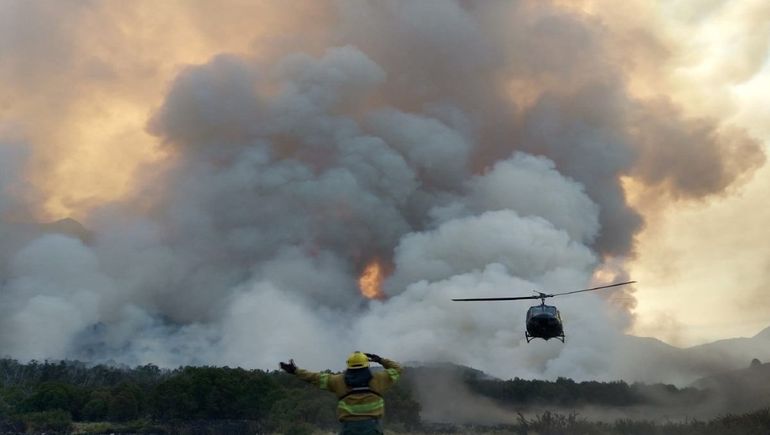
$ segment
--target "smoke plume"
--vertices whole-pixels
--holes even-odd
[[[594,293],[563,301],[568,343],[524,343],[524,304],[458,304],[450,298],[529,294],[534,289],[561,291],[586,287],[603,261],[633,256],[633,241],[644,222],[626,199],[620,177],[629,177],[666,198],[704,199],[744,180],[765,161],[761,147],[741,129],[726,129],[721,118],[691,114],[666,95],[641,96],[630,76],[655,61],[668,41],[657,40],[651,31],[623,53],[617,28],[598,17],[554,3],[530,1],[312,2],[284,10],[281,3],[232,4],[220,15],[202,3],[109,2],[69,5],[13,1],[2,4],[3,14],[36,19],[37,29],[0,30],[0,80],[21,90],[3,114],[24,124],[42,123],[24,150],[33,159],[24,171],[13,148],[0,147],[0,228],[11,233],[24,206],[44,217],[53,210],[69,210],[91,231],[88,239],[41,229],[22,243],[1,239],[0,348],[17,358],[65,358],[169,365],[200,363],[275,368],[277,361],[291,357],[307,368],[338,367],[343,356],[355,348],[406,361],[452,361],[502,376],[610,379],[627,374],[621,343],[632,316]],[[64,176],[79,154],[66,139],[76,138],[69,121],[85,123],[94,108],[85,106],[78,93],[100,97],[105,111],[121,112],[107,103],[123,101],[127,120],[121,129],[106,121],[91,167],[116,186],[112,194],[87,184],[82,192]],[[357,276],[374,260],[388,271],[383,300],[364,300],[357,287]],[[83,22],[104,30],[104,42],[94,41]],[[155,48],[137,26],[145,24],[158,41]],[[172,48],[184,46],[194,55],[176,57]],[[131,24],[125,36],[110,24]],[[135,164],[120,167],[115,162],[128,158]],[[194,33],[189,46],[179,42]]]

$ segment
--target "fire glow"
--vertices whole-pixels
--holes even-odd
[[[381,288],[384,277],[384,272],[382,267],[377,260],[373,260],[366,266],[358,280],[360,291],[363,296],[368,299],[384,299],[384,295]]]

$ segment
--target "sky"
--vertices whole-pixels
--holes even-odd
[[[652,2],[550,1],[292,2],[122,1],[0,1],[0,229],[6,235],[0,243],[0,343],[9,355],[22,358],[72,358],[158,364],[213,363],[268,367],[289,354],[318,368],[331,366],[352,347],[372,346],[406,360],[450,360],[506,376],[569,376],[584,378],[623,375],[622,333],[647,336],[684,347],[730,337],[751,336],[770,325],[766,205],[770,174],[765,162],[770,136],[770,5],[761,0]],[[550,342],[536,348],[522,345],[524,306],[458,307],[449,298],[528,294],[535,288],[563,291],[630,279],[636,286],[559,303],[573,339],[564,347]],[[370,301],[358,292],[359,277],[375,263],[384,274],[380,296]],[[73,218],[84,227],[60,231],[39,224]]]
[[[632,331],[637,334],[655,336],[673,344],[684,346],[737,336],[751,336],[765,327],[770,316],[770,293],[767,289],[767,209],[763,204],[770,188],[770,173],[764,164],[758,171],[719,195],[699,201],[675,201],[662,209],[652,209],[644,213],[648,227],[637,236],[637,258],[632,261],[630,270],[636,279],[645,282],[638,292],[638,320]],[[682,40],[690,54],[690,60],[674,69],[671,76],[681,103],[697,114],[709,113],[724,117],[729,124],[743,128],[767,150],[770,143],[769,111],[761,102],[767,99],[770,87],[770,56],[766,23],[754,26],[767,16],[768,5],[758,2],[712,2],[708,5],[698,2],[678,2],[663,10],[664,20]],[[645,206],[644,193],[638,196],[639,209]]]

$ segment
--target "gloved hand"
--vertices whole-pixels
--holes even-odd
[[[279,363],[281,369],[288,373],[293,374],[296,372],[297,368],[296,364],[295,364],[293,359],[290,359],[288,363],[282,362]]]
[[[382,362],[382,358],[378,355],[371,353],[365,353],[369,361],[377,363],[381,363]]]

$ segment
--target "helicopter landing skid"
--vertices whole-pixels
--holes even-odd
[[[546,341],[550,339],[550,338],[554,338],[558,339],[563,343],[565,343],[565,335],[563,334],[553,337],[544,338],[544,337],[533,336],[529,334],[529,333],[525,331],[525,337],[528,344],[531,341],[536,338],[541,338],[545,340]]]

